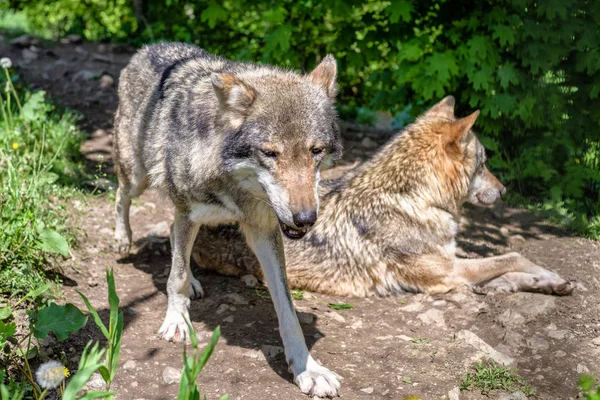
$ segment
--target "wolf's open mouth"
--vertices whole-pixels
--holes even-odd
[[[307,231],[306,229],[293,228],[287,225],[280,221],[279,220],[280,227],[285,236],[291,239],[300,239],[306,235]]]

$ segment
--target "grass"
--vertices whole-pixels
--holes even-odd
[[[343,310],[352,309],[353,307],[353,305],[346,303],[330,303],[329,302],[328,307],[335,310]]]
[[[71,112],[59,109],[47,100],[43,91],[31,92],[22,86],[11,68],[1,68],[0,73],[0,87],[5,88],[0,95],[0,293],[21,296],[43,285],[49,278],[48,269],[55,269],[62,259],[70,257],[70,248],[75,242],[75,235],[66,225],[66,217],[71,211],[67,209],[68,200],[82,196],[76,186],[85,174],[78,147],[84,138],[76,126],[77,116]],[[10,62],[4,59],[4,65],[8,66]]]
[[[588,375],[581,375],[579,382],[579,388],[583,391],[583,395],[585,400],[600,400],[600,387],[594,378]]]
[[[471,391],[477,389],[481,390],[484,395],[494,390],[503,390],[511,393],[520,391],[528,397],[535,395],[535,392],[531,385],[519,376],[517,369],[511,369],[497,364],[491,360],[481,361],[473,367],[474,372],[470,372],[465,375],[461,383],[461,391]]]

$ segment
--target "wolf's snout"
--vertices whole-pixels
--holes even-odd
[[[500,196],[504,196],[505,195],[507,190],[505,186],[503,185],[502,185],[499,190]]]
[[[316,210],[304,210],[293,214],[293,219],[294,223],[298,228],[309,227],[313,226],[317,219],[317,214]]]

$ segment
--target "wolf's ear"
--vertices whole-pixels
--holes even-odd
[[[426,112],[425,115],[432,116],[438,116],[448,118],[454,118],[454,114],[455,98],[452,96],[447,96],[442,100]]]
[[[468,116],[449,123],[447,127],[447,131],[445,133],[446,143],[451,144],[461,144],[464,138],[466,138],[468,133],[473,126],[477,119],[480,114],[479,109]]]
[[[240,114],[245,115],[256,98],[256,92],[244,82],[233,74],[227,73],[212,73],[211,78],[212,84],[222,109],[228,111],[232,111]]]
[[[328,97],[333,98],[336,96],[337,92],[336,75],[337,77],[337,67],[335,58],[329,53],[311,73],[307,75],[310,80],[321,86],[326,90]]]

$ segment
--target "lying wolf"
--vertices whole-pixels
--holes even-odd
[[[471,129],[480,112],[458,119],[454,115],[454,97],[447,97],[393,138],[371,159],[338,179],[321,185],[321,216],[311,232],[302,241],[284,241],[289,287],[340,296],[387,295],[400,292],[415,291],[433,294],[447,292],[463,284],[474,286],[488,283],[482,290],[529,291],[567,295],[573,291],[574,286],[557,275],[529,261],[517,253],[481,259],[459,259],[455,257],[457,227],[462,204],[467,201],[476,205],[490,205],[505,193],[505,187],[487,170],[485,150]],[[233,226],[200,230],[191,255],[200,266],[228,275],[252,274],[263,279],[257,262]]]
[[[190,268],[190,254],[199,226],[237,222],[261,265],[273,299],[287,360],[296,382],[304,393],[323,397],[337,395],[340,386],[335,374],[320,365],[310,356],[292,304],[286,281],[282,232],[291,239],[301,239],[317,219],[319,168],[341,154],[341,141],[334,104],[336,69],[334,57],[328,56],[307,76],[267,66],[232,62],[210,54],[194,46],[175,43],[162,43],[145,47],[135,54],[121,75],[119,86],[119,104],[115,119],[115,160],[119,182],[116,204],[116,223],[115,238],[122,251],[128,251],[132,234],[129,222],[130,201],[149,187],[159,189],[174,202],[175,212],[172,240],[172,266],[167,285],[168,309],[158,335],[167,340],[186,340],[189,336],[187,323],[190,298],[201,297],[203,292],[200,282],[193,277]]]

